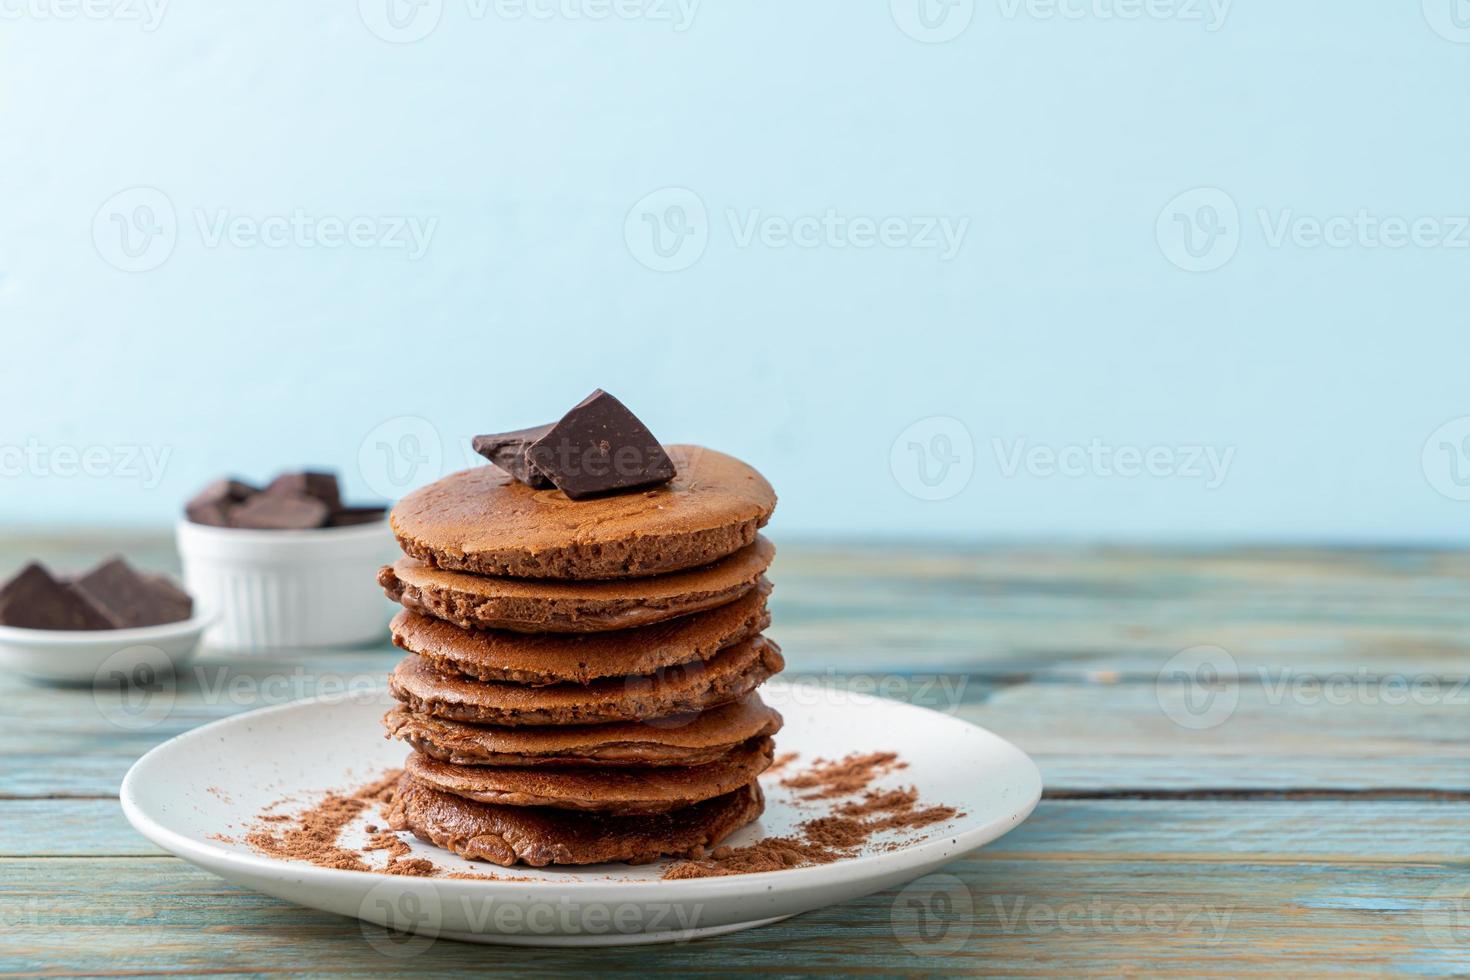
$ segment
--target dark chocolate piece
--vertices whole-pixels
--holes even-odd
[[[677,475],[674,464],[646,426],[613,396],[599,388],[577,405],[527,450],[527,460],[573,500],[602,494],[663,484]]]
[[[232,527],[241,528],[281,530],[300,530],[318,528],[324,525],[330,513],[329,506],[316,497],[300,495],[290,495],[280,491],[260,493],[234,508],[231,514]]]
[[[122,624],[75,585],[55,578],[42,565],[33,562],[0,588],[0,624],[25,628],[55,630],[99,630],[117,628]]]
[[[553,422],[542,425],[500,434],[474,436],[472,444],[475,451],[518,480],[538,489],[547,489],[553,486],[552,481],[535,467],[527,457],[527,451],[531,445],[551,431]]]
[[[384,507],[356,507],[344,506],[336,509],[330,514],[328,526],[336,527],[358,525],[381,521],[385,516],[388,510]]]
[[[322,502],[330,511],[341,506],[340,490],[335,473],[305,471],[280,474],[262,491],[266,494],[288,496],[304,496],[314,498]]]
[[[96,604],[111,614],[112,619],[123,627],[143,627],[186,620],[192,613],[192,598],[164,576],[139,573],[118,556],[106,561],[76,581],[75,586]]]
[[[185,511],[189,520],[195,523],[217,526],[229,526],[229,516],[233,507],[258,492],[256,488],[237,480],[225,478],[211,483],[186,504]]]

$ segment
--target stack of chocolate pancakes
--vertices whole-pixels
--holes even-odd
[[[505,865],[583,864],[702,854],[764,809],[757,777],[770,763],[781,717],[761,700],[756,688],[783,667],[780,649],[762,633],[769,623],[767,570],[775,550],[758,532],[775,508],[775,494],[758,472],[733,457],[691,446],[664,446],[676,472],[666,483],[576,500],[554,485],[537,487],[491,465],[453,474],[404,498],[391,514],[394,532],[407,557],[381,570],[378,581],[404,608],[391,623],[394,642],[408,653],[389,678],[396,705],[384,718],[388,732],[412,746],[391,812],[391,825],[469,858]]]

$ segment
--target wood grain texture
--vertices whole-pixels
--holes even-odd
[[[1019,830],[916,884],[741,934],[662,948],[568,952],[499,949],[442,942],[407,960],[388,956],[381,931],[285,904],[235,888],[162,853],[129,829],[114,799],[123,772],[143,750],[194,725],[265,704],[377,682],[397,658],[390,646],[250,659],[207,658],[168,691],[169,711],[143,729],[116,724],[116,706],[89,690],[43,688],[0,679],[0,975],[283,973],[470,975],[494,968],[554,973],[755,972],[1246,975],[1438,975],[1470,972],[1470,685],[1470,555],[1449,552],[1304,549],[933,548],[890,544],[845,547],[783,544],[775,567],[774,630],[790,661],[788,676],[873,691],[952,712],[1013,738],[1041,764],[1050,797]],[[72,569],[119,551],[154,569],[175,567],[165,535],[29,536],[0,540],[0,577],[35,555]],[[1230,659],[1205,688],[1231,705],[1217,717],[1167,672],[1179,651],[1204,645],[1223,649]]]

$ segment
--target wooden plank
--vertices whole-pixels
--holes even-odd
[[[873,675],[814,675],[817,682],[835,681],[945,709],[1014,740],[1039,762],[1049,792],[1189,792],[1265,790],[1470,792],[1470,742],[1463,738],[1470,686],[1458,681],[1416,691],[1388,692],[1372,681],[1348,677],[1340,691],[1246,681],[1226,687],[1239,699],[1232,713],[1213,728],[1194,729],[1178,724],[1187,690],[1152,683],[1043,681],[1005,685],[984,678],[889,673]],[[156,742],[206,721],[257,706],[256,697],[213,697],[203,690],[180,688],[171,712],[155,726],[139,731],[116,728],[87,696],[61,691],[40,694],[24,711],[35,722],[0,734],[0,747],[12,760],[0,773],[0,796],[112,796],[129,764]],[[376,683],[377,673],[331,674],[325,681],[335,691],[352,682]],[[236,676],[258,678],[248,670]]]
[[[1137,683],[1096,684],[1028,683],[1000,689],[983,703],[962,705],[956,714],[1011,738],[1039,763],[1048,792],[1091,791],[1330,790],[1337,791],[1393,790],[1470,792],[1470,741],[1465,738],[1470,686],[1446,685],[1433,697],[1385,704],[1385,691],[1373,684],[1347,686],[1340,694],[1272,690],[1260,684],[1225,685],[1222,692],[1236,691],[1235,708],[1212,727],[1192,729],[1174,719],[1212,720],[1213,714],[1191,715],[1184,704],[1188,689]]]
[[[1470,950],[1457,932],[1458,898],[1466,887],[1460,867],[1374,862],[1294,858],[1274,865],[1252,859],[1185,861],[1176,842],[1168,860],[1085,854],[1023,857],[996,848],[953,863],[944,872],[899,889],[807,914],[764,929],[660,949],[563,951],[490,949],[441,940],[407,959],[386,958],[355,923],[245,892],[172,859],[0,860],[0,975],[126,973],[281,973],[302,970],[356,975],[374,971],[442,975],[483,970],[488,964],[519,970],[579,970],[606,973],[646,972],[651,962],[677,972],[748,971],[787,973],[818,969],[854,974],[906,970],[1022,975],[1134,972],[1143,965],[1176,976],[1280,976],[1293,966],[1337,975],[1440,974],[1470,970]]]
[[[165,853],[132,828],[115,799],[0,799],[0,857],[92,857],[157,856]]]
[[[1071,800],[1044,800],[1025,824],[985,849],[980,858],[989,860],[997,853],[1050,857],[1065,855],[1198,862],[1250,859],[1274,864],[1309,859],[1371,863],[1441,863],[1470,861],[1470,838],[1463,829],[1470,821],[1470,801],[1273,799],[1269,800],[1127,799]],[[153,856],[163,853],[130,827],[115,800],[42,799],[38,800],[0,800],[0,857]]]

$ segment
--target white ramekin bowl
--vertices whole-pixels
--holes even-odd
[[[120,677],[130,683],[147,684],[157,677],[165,677],[187,664],[196,652],[202,634],[213,618],[209,613],[198,613],[189,619],[155,626],[98,630],[51,630],[0,626],[0,666],[34,680],[64,684],[111,683]]]
[[[357,526],[299,531],[222,528],[180,520],[175,531],[187,589],[200,606],[218,615],[204,639],[212,649],[259,652],[279,648],[347,646],[381,640],[393,607],[375,581],[379,567],[400,556],[386,520]]]

